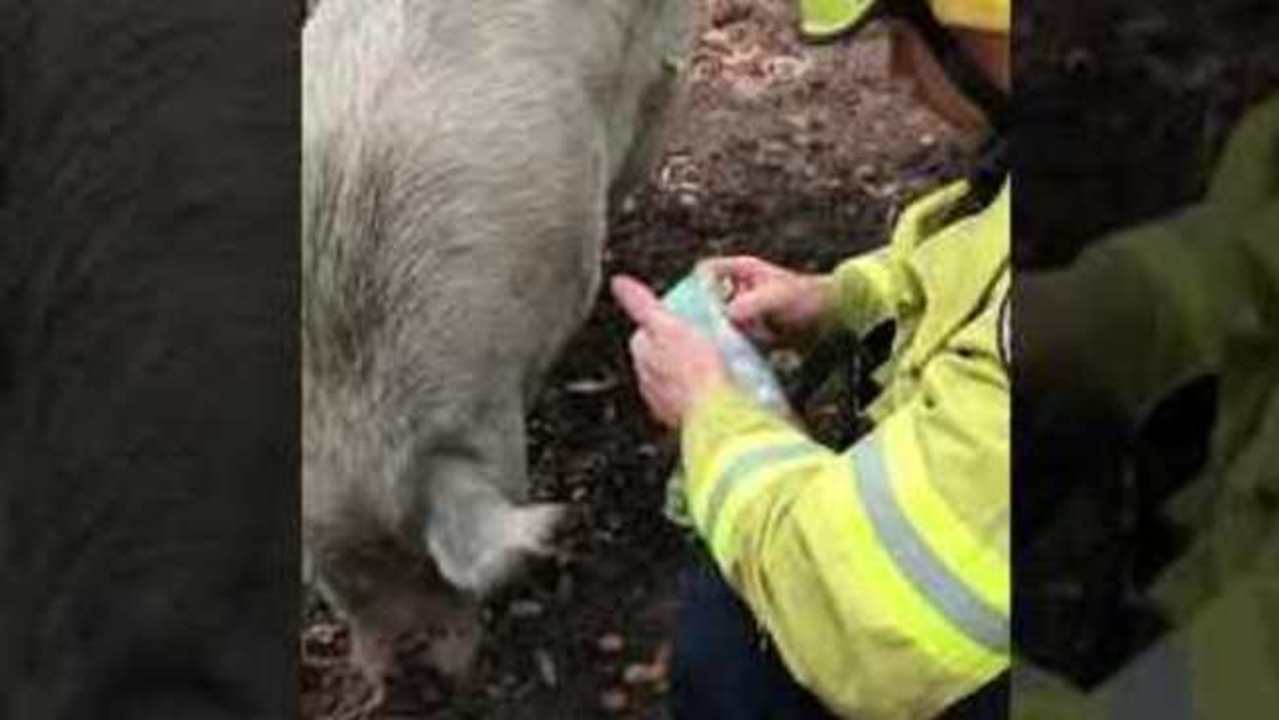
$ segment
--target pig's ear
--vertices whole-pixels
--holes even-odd
[[[564,512],[563,505],[553,504],[515,505],[494,489],[486,488],[463,501],[443,508],[434,508],[425,530],[426,545],[441,574],[458,588],[482,595],[508,580],[523,562],[531,556],[545,556],[551,553],[550,542],[553,532]]]

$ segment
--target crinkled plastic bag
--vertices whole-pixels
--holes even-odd
[[[726,314],[725,307],[733,292],[731,281],[716,279],[705,263],[699,263],[691,272],[663,296],[663,304],[675,314],[691,324],[713,341],[725,362],[732,384],[747,393],[768,410],[788,417],[792,414],[783,389],[765,356],[733,324]],[[679,461],[667,484],[664,514],[672,522],[686,528],[692,527],[683,490],[683,470]]]

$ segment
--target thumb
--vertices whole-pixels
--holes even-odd
[[[638,326],[645,327],[662,324],[667,318],[668,312],[653,292],[641,282],[629,276],[617,275],[610,280],[610,289],[615,300],[622,309]]]
[[[727,306],[727,314],[734,323],[743,326],[763,321],[768,314],[782,305],[785,297],[786,287],[776,284],[770,284],[749,290],[734,297]]]

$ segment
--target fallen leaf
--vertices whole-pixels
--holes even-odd
[[[629,697],[625,691],[620,689],[610,689],[601,694],[600,700],[600,704],[606,711],[615,713],[620,712],[626,709],[629,703]]]
[[[654,682],[657,678],[653,666],[642,663],[634,663],[626,667],[623,674],[623,680],[626,684],[631,686],[647,684]]]
[[[598,647],[602,652],[612,654],[618,653],[623,649],[625,642],[621,635],[615,633],[607,633],[599,638],[597,642]]]
[[[578,395],[589,395],[602,393],[616,388],[619,384],[617,378],[609,376],[601,379],[583,379],[566,383],[564,388],[568,393]]]
[[[557,673],[555,664],[549,653],[542,649],[537,649],[534,654],[534,658],[538,668],[542,681],[549,687],[553,688],[557,686]]]
[[[508,609],[508,613],[513,617],[523,619],[537,617],[542,614],[544,609],[541,603],[531,600],[519,600],[512,603]]]

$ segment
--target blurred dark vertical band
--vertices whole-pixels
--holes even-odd
[[[1279,677],[1279,649],[1224,652],[1206,638],[1229,631],[1262,638],[1279,624],[1249,626],[1242,609],[1263,602],[1254,585],[1275,582],[1274,570],[1246,557],[1279,530],[1279,518],[1266,495],[1276,487],[1279,405],[1272,380],[1278,378],[1279,346],[1274,319],[1279,308],[1279,236],[1267,245],[1258,235],[1275,222],[1279,191],[1279,126],[1237,145],[1232,164],[1225,151],[1246,116],[1279,93],[1279,7],[1273,3],[1233,0],[1218,3],[1021,0],[1016,9],[1014,57],[1016,95],[1013,342],[1014,637],[1023,684],[1014,672],[1013,717],[1028,717],[1031,705],[1054,708],[1056,717],[1077,717],[1088,703],[1108,717],[1268,717],[1274,707],[1252,716],[1220,702],[1274,693],[1251,678]],[[1279,618],[1276,595],[1265,612]]]
[[[270,718],[294,716],[298,553],[298,33],[300,2],[213,3],[190,0],[0,0],[0,718]]]

